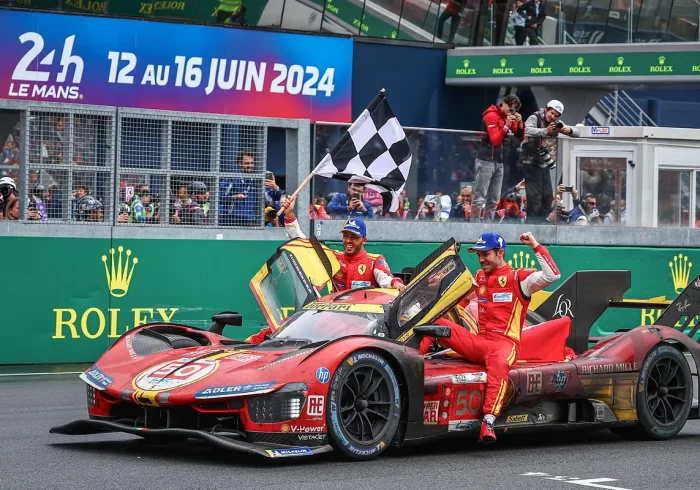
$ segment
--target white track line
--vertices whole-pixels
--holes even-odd
[[[0,374],[0,377],[4,377],[25,376],[35,376],[42,375],[40,376],[52,375],[61,375],[76,374],[80,374],[84,371],[78,372],[61,372],[27,373],[18,373]]]

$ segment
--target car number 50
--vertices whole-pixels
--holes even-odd
[[[460,416],[465,415],[468,410],[471,415],[477,415],[481,407],[481,391],[477,389],[472,390],[463,390],[458,392],[457,395],[456,409],[455,415]]]
[[[334,90],[333,80],[335,68],[327,68],[319,82],[320,70],[314,66],[308,66],[305,68],[300,65],[292,65],[288,68],[285,64],[277,63],[273,66],[273,71],[279,74],[272,80],[270,92],[275,93],[288,93],[292,95],[297,95],[301,93],[303,95],[315,96],[318,92],[324,92],[326,97],[330,96]]]

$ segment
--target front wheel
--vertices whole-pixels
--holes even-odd
[[[333,447],[345,456],[355,460],[368,460],[377,457],[389,446],[397,432],[401,413],[401,397],[397,378],[391,366],[383,355],[375,351],[363,350],[350,354],[340,365],[333,376],[328,398],[327,422],[329,438]]]
[[[636,404],[638,419],[638,424],[632,427],[612,429],[614,433],[623,438],[634,439],[664,440],[675,436],[684,426],[688,418],[692,403],[693,391],[692,376],[687,362],[683,354],[678,350],[668,345],[658,345],[649,352],[642,365],[638,383]]]

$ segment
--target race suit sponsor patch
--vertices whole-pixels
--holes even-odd
[[[493,293],[492,298],[494,303],[507,302],[512,302],[512,292],[508,292],[506,293]]]

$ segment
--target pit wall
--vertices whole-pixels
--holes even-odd
[[[244,327],[227,327],[224,334],[240,340],[261,328],[264,321],[248,285],[250,279],[284,239],[264,239],[239,240],[225,239],[162,239],[106,237],[82,238],[19,236],[0,236],[0,249],[4,251],[4,286],[0,299],[0,334],[0,364],[33,364],[93,362],[125,331],[147,322],[166,320],[207,329],[214,313],[227,310],[237,311],[244,316]],[[662,296],[672,299],[700,270],[700,249],[650,248],[554,245],[549,248],[562,273],[562,281],[579,269],[628,269],[632,271],[632,286],[625,298],[647,299]],[[370,252],[384,254],[394,271],[415,265],[440,244],[384,242],[367,246]],[[617,329],[652,323],[661,312],[657,310],[608,310],[595,325],[591,335],[608,334]],[[524,247],[508,246],[507,257],[518,266],[535,266],[534,257]],[[464,247],[462,253],[466,266],[476,272],[479,263]],[[330,242],[331,248],[339,248],[341,244]],[[119,257],[123,268],[119,273]]]

